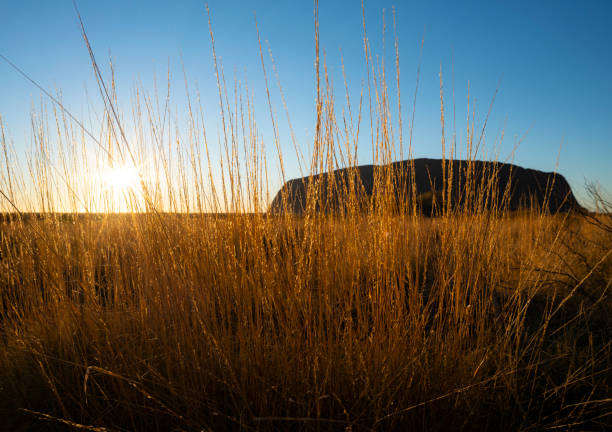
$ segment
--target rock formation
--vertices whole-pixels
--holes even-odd
[[[339,169],[335,171],[287,181],[275,197],[270,207],[270,213],[280,213],[286,211],[301,214],[306,211],[308,202],[317,211],[332,213],[343,212],[352,207],[364,211],[382,202],[396,209],[409,208],[414,190],[418,210],[427,216],[439,213],[443,202],[449,200],[450,207],[469,210],[498,208],[513,211],[528,209],[542,209],[551,213],[582,209],[576,200],[566,179],[558,173],[544,172],[501,162],[428,159],[423,158],[396,162],[382,166],[366,165],[350,168]]]

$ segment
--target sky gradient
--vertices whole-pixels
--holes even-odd
[[[585,180],[599,182],[604,189],[612,193],[612,81],[609,76],[612,69],[612,1],[545,1],[487,2],[423,1],[411,2],[365,1],[365,16],[369,42],[380,59],[384,55],[392,98],[396,98],[392,8],[395,4],[401,75],[402,117],[407,135],[416,83],[421,39],[424,43],[414,125],[414,157],[441,157],[440,68],[443,75],[448,139],[452,135],[454,94],[458,148],[465,146],[468,82],[479,130],[498,89],[486,130],[486,142],[492,153],[503,131],[504,139],[498,150],[500,160],[507,161],[518,141],[524,137],[513,158],[515,164],[546,171],[557,170],[566,177],[583,204]],[[169,68],[177,97],[173,101],[180,106],[184,86],[182,64],[189,83],[198,83],[205,111],[214,119],[219,110],[205,2],[188,0],[179,2],[110,0],[105,2],[77,1],[98,62],[106,64],[110,55],[116,68],[119,96],[127,111],[134,86],[153,89],[153,75],[163,83]],[[255,11],[260,32],[272,51],[297,139],[304,149],[312,144],[315,122],[314,18],[312,2],[209,1],[216,48],[229,81],[247,79],[256,101],[256,114],[263,136],[272,139],[254,18]],[[76,117],[85,116],[88,106],[96,105],[97,88],[71,0],[1,2],[0,52],[51,92],[60,89],[66,106]],[[358,1],[327,1],[319,5],[320,37],[340,107],[344,100],[340,54],[343,58],[353,103],[357,104],[361,87],[367,76],[363,51],[362,9]],[[19,152],[26,152],[31,143],[30,114],[41,98],[40,91],[0,59],[0,112],[8,135]],[[266,59],[275,115],[284,122],[285,117],[268,58]],[[280,140],[287,155],[293,152],[287,127],[281,125]],[[372,157],[369,143],[359,150],[359,163],[371,163]],[[300,176],[294,158],[287,156],[287,177]],[[383,15],[388,26],[382,50]]]

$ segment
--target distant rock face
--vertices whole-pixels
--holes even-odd
[[[428,159],[423,158],[397,162],[384,166],[364,165],[287,181],[275,197],[269,210],[272,214],[286,211],[299,214],[306,212],[307,202],[311,202],[316,212],[342,212],[349,208],[357,208],[363,211],[372,207],[372,198],[385,199],[396,208],[407,207],[414,187],[418,209],[424,214],[433,215],[438,211],[445,196],[443,184],[450,185],[450,206],[463,208],[468,202],[468,208],[478,202],[481,208],[503,208],[510,211],[535,208],[553,213],[581,209],[566,179],[560,174],[539,171],[501,162]]]

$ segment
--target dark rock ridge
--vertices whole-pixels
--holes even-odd
[[[376,202],[386,199],[395,209],[410,208],[410,199],[413,189],[413,178],[417,206],[420,212],[429,215],[439,212],[443,198],[449,196],[447,188],[445,193],[444,184],[450,185],[450,208],[471,210],[496,208],[512,211],[528,209],[542,209],[551,213],[582,209],[576,200],[566,179],[558,173],[544,172],[502,162],[429,159],[423,158],[402,161],[380,166],[364,165],[287,181],[275,197],[269,209],[271,213],[281,213],[285,211],[301,214],[305,212],[309,201],[316,212],[342,212],[350,208],[357,208],[362,211],[373,208]]]

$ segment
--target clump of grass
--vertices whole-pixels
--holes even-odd
[[[420,217],[415,193],[399,208],[389,200],[394,182],[411,180],[383,172],[376,179],[379,192],[364,212],[355,194],[353,210],[337,215],[316,213],[316,194],[308,198],[312,204],[304,216],[264,214],[269,198],[267,157],[258,133],[249,96],[231,105],[221,69],[217,73],[224,126],[218,167],[210,157],[202,109],[189,103],[187,133],[173,135],[167,103],[157,107],[145,93],[133,109],[137,141],[128,145],[112,91],[104,90],[106,111],[99,130],[107,146],[92,158],[84,149],[83,136],[60,111],[55,111],[57,157],[43,120],[35,132],[38,153],[30,166],[32,179],[16,174],[6,150],[3,183],[12,182],[4,197],[16,210],[0,222],[0,344],[2,403],[13,428],[38,418],[62,427],[95,430],[217,430],[222,429],[429,430],[606,429],[610,413],[612,239],[605,216],[549,215],[536,208],[522,214],[510,214],[503,206],[490,210],[475,197],[469,209],[447,210],[434,220]],[[349,138],[358,136],[361,113],[344,147],[333,139],[339,133],[331,84],[320,80],[317,33],[317,115],[311,174],[356,163]],[[132,186],[119,200],[106,190],[77,181],[74,175],[105,164],[130,162],[139,167],[144,155],[153,154],[140,183]],[[373,150],[379,161],[391,161],[395,150],[388,97],[379,97],[372,110]],[[383,72],[367,91],[381,96],[388,93]],[[372,71],[370,47],[366,44],[367,67]],[[58,209],[86,212],[59,215]],[[478,147],[472,131],[466,141]],[[23,184],[21,196],[14,184]],[[120,209],[124,214],[102,212]]]

